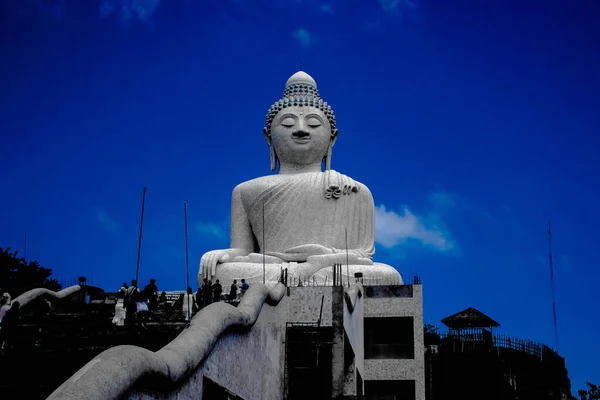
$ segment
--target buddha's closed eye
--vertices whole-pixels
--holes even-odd
[[[295,125],[295,120],[292,118],[285,118],[282,122],[281,120],[281,125],[287,127],[291,127]]]
[[[321,126],[321,121],[316,118],[311,118],[309,119],[308,120],[308,125],[313,128]]]

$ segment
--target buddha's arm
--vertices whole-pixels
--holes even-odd
[[[231,219],[230,228],[230,248],[210,251],[204,254],[201,259],[199,277],[210,279],[216,274],[216,269],[218,264],[232,260],[236,257],[241,256],[246,256],[253,251],[257,251],[258,247],[254,238],[248,218],[242,202],[241,189],[239,184],[234,190],[232,194]]]
[[[238,249],[240,254],[236,254],[235,256],[245,256],[252,252],[256,252],[259,250],[245,209],[242,200],[242,194],[241,185],[237,185],[232,194],[231,216],[230,231],[230,245],[231,249]]]

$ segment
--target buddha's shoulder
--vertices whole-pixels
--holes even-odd
[[[280,175],[269,175],[268,176],[264,176],[256,178],[243,182],[239,184],[234,188],[234,192],[237,191],[244,192],[254,190],[254,189],[268,187],[278,183],[282,180]]]
[[[232,193],[243,196],[259,193],[276,185],[283,183],[292,179],[298,182],[304,182],[314,184],[314,180],[315,174],[326,179],[326,172],[319,172],[317,173],[310,173],[294,175],[281,175],[277,174],[264,176],[260,177],[240,183],[234,189]],[[360,197],[372,197],[370,190],[365,184],[354,180],[350,177],[335,171],[333,172],[343,179],[335,183],[346,183],[358,187],[356,191]]]

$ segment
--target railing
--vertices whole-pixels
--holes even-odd
[[[331,287],[333,283],[333,279],[327,276],[323,277],[317,277],[313,275],[309,277],[294,277],[290,276],[287,283],[287,287]],[[399,282],[398,279],[393,278],[367,279],[363,279],[352,277],[350,277],[350,285],[358,282],[365,286],[397,286]],[[417,275],[403,275],[403,285],[414,285],[421,284],[421,278]],[[342,286],[348,286],[348,279],[346,275],[342,275]],[[344,268],[342,268],[342,273],[344,272]]]
[[[542,360],[550,358],[556,358],[560,357],[555,351],[546,345],[529,340],[514,337],[507,335],[500,335],[484,334],[470,330],[471,331],[457,333],[453,332],[447,332],[439,334],[440,340],[453,342],[455,345],[459,345],[462,351],[477,351],[482,349],[491,347],[508,349],[525,353],[532,355]]]

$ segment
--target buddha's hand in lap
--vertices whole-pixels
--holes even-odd
[[[205,279],[210,279],[216,275],[216,269],[218,264],[227,262],[232,261],[235,257],[247,255],[249,252],[242,249],[233,248],[231,249],[225,249],[209,251],[202,256],[200,263],[200,272]]]
[[[336,254],[315,255],[307,258],[306,262],[320,269],[330,267],[334,264],[342,263],[343,264],[347,263],[353,265],[372,265],[373,263],[370,258],[359,257],[353,254],[347,256],[341,253],[334,253]]]
[[[282,252],[267,252],[264,254],[272,256],[277,257],[287,262],[306,262],[308,258],[313,256],[330,255],[334,253],[334,249],[317,244],[304,244],[306,245],[301,245],[290,248]]]
[[[307,277],[312,275],[325,268],[328,268],[335,264],[346,263],[346,256],[339,253],[328,254],[309,256],[304,264],[299,264],[299,268],[298,275]],[[347,262],[352,265],[372,265],[373,263],[370,258],[359,257],[355,255],[348,255]]]

